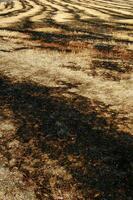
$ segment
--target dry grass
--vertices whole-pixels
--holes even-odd
[[[0,200],[18,200],[22,199],[41,200],[75,200],[79,199],[94,200],[102,200],[106,199],[111,200],[131,200],[133,195],[132,189],[133,177],[133,140],[132,136],[133,132],[133,105],[132,101],[133,97],[133,64],[132,59],[133,55],[132,12],[132,2],[127,3],[123,0],[115,1],[90,1],[84,0],[80,1],[76,0],[70,2],[57,0],[53,1],[37,0],[27,0],[23,2],[18,0],[0,3]]]

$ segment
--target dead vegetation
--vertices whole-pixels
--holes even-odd
[[[89,1],[85,0],[79,1],[67,1],[27,0],[23,1],[17,0],[4,1],[0,1],[0,200],[38,200],[58,200],[62,199],[67,200],[106,200],[131,200],[133,196],[133,103],[133,78],[133,64],[132,59],[133,55],[132,14],[132,2],[125,3],[125,0],[115,1]]]

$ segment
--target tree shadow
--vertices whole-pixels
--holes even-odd
[[[7,147],[7,138],[3,139],[4,150],[0,149],[3,154],[10,162],[15,157],[16,161],[11,167],[9,163],[10,170],[16,167],[23,173],[24,179],[28,184],[30,179],[34,185],[37,198],[42,200],[47,199],[55,199],[53,192],[58,193],[58,190],[69,192],[73,184],[75,188],[75,194],[71,196],[71,199],[92,199],[113,200],[117,199],[121,200],[132,199],[133,191],[133,137],[127,133],[118,131],[117,126],[117,113],[110,111],[108,106],[104,105],[103,103],[79,96],[73,93],[69,99],[62,95],[64,93],[68,94],[69,85],[62,87],[55,87],[38,86],[37,84],[29,82],[19,83],[14,83],[6,77],[1,75],[0,80],[0,107],[7,105],[12,111],[17,124],[16,134],[10,137],[10,141],[16,140],[20,142],[16,150],[14,146],[10,150]],[[76,191],[80,191],[83,197],[80,197]]]

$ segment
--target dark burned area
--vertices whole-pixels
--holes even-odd
[[[35,191],[38,199],[53,199],[49,182],[51,174],[45,172],[44,168],[48,166],[48,161],[45,159],[46,153],[51,160],[58,160],[58,162],[68,173],[72,175],[73,180],[64,181],[61,177],[57,177],[56,184],[57,188],[63,187],[67,191],[71,184],[75,184],[76,188],[81,191],[84,199],[106,199],[110,200],[119,199],[119,200],[132,199],[133,191],[133,138],[126,133],[119,132],[114,122],[116,117],[117,122],[117,113],[112,113],[107,106],[99,102],[93,102],[88,99],[74,95],[70,100],[61,96],[62,88],[52,88],[43,86],[39,86],[34,83],[28,82],[19,83],[19,82],[14,83],[6,77],[0,75],[0,104],[1,112],[6,107],[12,110],[14,118],[16,121],[17,130],[14,136],[10,134],[2,137],[0,141],[0,151],[3,155],[9,161],[7,165],[11,171],[15,167],[21,172],[28,187],[29,179],[35,186]],[[16,150],[14,146],[11,150],[8,146],[8,141],[12,142],[16,140],[20,142]],[[10,166],[10,161],[13,157],[16,161],[15,164]],[[108,113],[109,117],[105,118],[105,113]],[[82,165],[78,165],[81,160]],[[47,193],[46,197],[42,196]],[[71,155],[72,159],[68,159]],[[79,199],[76,195],[75,199]],[[2,118],[7,117],[3,115]]]

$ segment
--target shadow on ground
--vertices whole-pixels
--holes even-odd
[[[63,192],[69,192],[73,190],[73,194],[70,199],[88,199],[113,200],[117,199],[121,200],[132,199],[133,191],[133,139],[130,135],[117,131],[117,113],[110,112],[107,106],[100,102],[90,100],[71,93],[71,98],[62,97],[62,93],[67,92],[68,86],[61,88],[54,88],[39,86],[34,83],[27,82],[23,83],[14,83],[1,75],[0,80],[0,108],[8,107],[13,113],[13,117],[16,121],[17,126],[15,135],[5,137],[2,141],[1,150],[2,154],[9,160],[9,166],[11,170],[15,167],[23,174],[25,182],[27,180],[27,186],[32,182],[35,186],[35,190],[37,198],[42,200],[47,199],[55,199],[53,194],[58,196],[58,192],[61,191],[63,197]],[[17,148],[14,144],[9,148],[8,143],[8,139],[10,142],[17,141]],[[10,165],[12,159],[17,160]],[[76,191],[80,191],[82,198],[80,196]],[[76,188],[75,191],[71,188]]]

